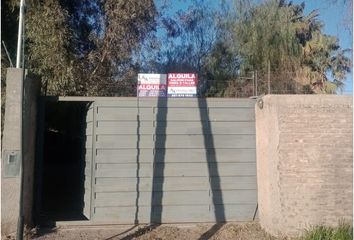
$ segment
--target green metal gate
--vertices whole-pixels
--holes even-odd
[[[251,99],[198,99],[112,98],[108,100],[96,98],[87,113],[85,183],[85,205],[84,212],[87,217],[94,221],[112,223],[152,223],[248,221],[253,219],[257,203],[255,121],[254,105],[255,101]]]

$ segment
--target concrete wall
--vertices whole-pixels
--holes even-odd
[[[7,161],[6,154],[10,152],[18,153],[17,159],[19,166],[21,161],[21,120],[20,116],[21,110],[21,81],[22,69],[10,68],[7,73],[6,102],[5,109],[4,132],[2,143],[2,166],[1,189],[1,217],[2,235],[6,235],[16,231],[19,209],[20,185],[20,172],[16,171],[16,168],[6,168]],[[33,170],[35,146],[36,116],[36,101],[39,94],[39,83],[28,77],[25,78],[25,95],[24,99],[26,107],[24,113],[25,120],[24,127],[24,160],[25,164],[24,169],[24,205],[25,223],[30,225],[32,216],[31,216],[33,192]]]
[[[297,235],[310,226],[322,224],[327,225],[337,225],[339,220],[347,220],[352,223],[352,197],[353,185],[352,181],[353,141],[352,96],[314,95],[268,95],[263,98],[263,110],[256,105],[257,170],[259,216],[261,225],[265,230],[274,235],[286,234],[291,235]]]

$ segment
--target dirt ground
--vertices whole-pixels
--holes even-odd
[[[134,239],[139,240],[200,240],[261,240],[288,240],[288,238],[276,238],[269,235],[262,230],[258,223],[228,223],[226,224],[213,225],[211,224],[189,224],[183,225],[179,224],[174,225],[146,226],[142,225],[136,226],[93,226],[89,227],[79,226],[74,227],[72,226],[59,227],[54,229],[44,229],[32,230],[27,239],[45,240],[49,239],[68,240],[81,240],[85,239],[90,240],[130,240]]]

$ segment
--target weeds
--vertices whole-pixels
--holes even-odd
[[[300,239],[303,240],[352,240],[353,238],[353,227],[349,224],[344,223],[340,223],[337,227],[333,228],[333,227],[318,226],[310,229],[311,230],[306,231],[305,235]]]

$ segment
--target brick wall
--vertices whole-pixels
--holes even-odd
[[[278,235],[284,234],[291,235],[298,235],[305,229],[317,224],[336,225],[340,219],[352,222],[352,195],[353,187],[352,178],[353,145],[352,96],[314,95],[268,95],[262,98],[263,108],[256,106],[257,158],[257,170],[259,217],[262,227],[271,234]]]

